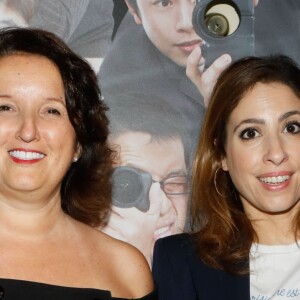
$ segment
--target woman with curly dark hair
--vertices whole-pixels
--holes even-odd
[[[0,296],[9,299],[114,299],[118,298],[153,299],[153,285],[149,268],[145,259],[136,249],[101,232],[97,228],[105,224],[111,205],[111,186],[110,179],[112,164],[112,151],[107,147],[108,121],[106,115],[106,107],[102,102],[96,76],[88,63],[72,52],[62,41],[52,34],[41,30],[18,28],[8,28],[0,31],[0,198]]]

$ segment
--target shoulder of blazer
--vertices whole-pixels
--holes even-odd
[[[192,255],[192,242],[190,239],[190,235],[186,234],[180,234],[176,235],[173,235],[156,241],[153,258],[153,268],[152,268],[154,279],[158,289],[159,300],[172,300],[195,299],[196,295],[195,289],[193,285],[193,280],[188,259],[189,256]]]
[[[237,276],[229,274],[222,270],[216,269],[204,264],[196,252],[195,245],[195,235],[181,234],[168,237],[157,241],[155,246],[153,272],[155,280],[158,281],[158,287],[164,295],[171,295],[170,299],[214,299],[225,300],[229,299],[233,300],[250,299],[250,289],[249,276]],[[167,297],[158,299],[169,299]]]

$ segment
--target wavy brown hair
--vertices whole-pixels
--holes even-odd
[[[76,132],[77,141],[81,147],[81,155],[78,161],[72,164],[62,182],[61,189],[62,207],[64,211],[75,219],[92,226],[99,226],[105,222],[110,209],[111,201],[111,186],[110,179],[112,164],[112,151],[107,147],[108,123],[106,112],[107,108],[101,99],[101,95],[96,75],[89,64],[70,49],[63,41],[53,34],[43,30],[24,28],[5,28],[0,30],[0,58],[7,56],[21,53],[41,56],[50,60],[59,70],[64,86],[67,110],[70,121]]]
[[[191,218],[192,228],[195,233],[198,252],[202,260],[207,264],[215,268],[221,269],[234,274],[243,274],[248,272],[248,261],[251,244],[258,239],[250,221],[245,213],[239,197],[239,193],[235,188],[228,173],[220,169],[222,159],[226,156],[225,150],[226,138],[226,129],[229,117],[245,94],[249,91],[259,82],[268,84],[274,82],[283,84],[291,88],[300,100],[300,69],[290,58],[280,55],[267,57],[248,57],[235,62],[221,74],[214,88],[201,131],[198,145],[196,151],[193,172],[191,199]],[[299,234],[300,224],[300,213],[294,221],[295,236]],[[214,182],[215,176],[218,192],[215,187]]]

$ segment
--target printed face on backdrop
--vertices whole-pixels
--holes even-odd
[[[67,114],[63,83],[59,71],[53,63],[44,57],[34,55],[20,54],[0,58],[0,153],[0,179],[1,193],[5,193],[6,190],[27,191],[49,188],[57,187],[58,192],[61,181],[71,164],[76,152],[76,136]]]
[[[194,49],[206,43],[202,38],[197,35],[193,27],[192,20],[193,11],[197,1],[193,0],[160,0],[156,1],[150,0],[136,0],[138,11],[129,1],[125,0],[130,12],[133,16],[137,24],[142,25],[148,37],[155,46],[159,50],[172,61],[181,66],[187,66],[187,59]],[[254,7],[258,5],[259,0],[253,0]],[[198,63],[203,64],[203,59]]]
[[[195,31],[192,24],[192,13],[195,6],[195,0],[175,0],[169,1],[137,0],[137,3],[139,10],[138,12],[129,7],[129,10],[133,15],[137,24],[141,24],[152,43],[166,56],[177,64],[182,66],[186,66],[188,57],[193,50],[201,45],[202,41]],[[127,2],[129,6],[131,5]]]
[[[239,192],[245,210],[252,219],[262,219],[267,215],[287,213],[293,214],[298,211],[300,192],[300,100],[290,88],[282,84],[276,83],[267,84],[259,83],[242,98],[242,99],[232,113],[227,124],[227,138],[225,147],[226,157],[222,162],[224,171],[228,170],[234,184]]]
[[[187,204],[187,194],[167,195],[164,191],[169,191],[168,187],[162,188],[159,182],[171,177],[173,180],[177,176],[180,178],[186,177],[187,173],[185,162],[183,145],[181,139],[177,138],[170,138],[163,140],[152,140],[151,136],[147,133],[141,132],[128,132],[122,134],[110,141],[112,145],[118,145],[119,153],[116,166],[126,166],[150,174],[153,180],[148,195],[150,205],[148,211],[142,211],[136,207],[123,208],[114,206],[108,224],[103,231],[114,237],[130,243],[137,247],[145,256],[151,265],[153,247],[156,240],[162,237],[182,232],[184,228],[186,220]]]

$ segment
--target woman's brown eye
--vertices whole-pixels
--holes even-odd
[[[10,107],[6,105],[2,105],[1,107],[0,105],[0,111],[9,111],[11,108]]]
[[[56,109],[49,109],[48,112],[50,114],[60,115],[60,112]]]
[[[299,133],[300,129],[300,123],[296,122],[291,123],[287,124],[284,130],[286,132],[294,134]]]
[[[241,138],[244,139],[250,139],[254,138],[258,136],[258,133],[256,129],[252,128],[246,128],[248,129],[243,130],[240,135]]]

